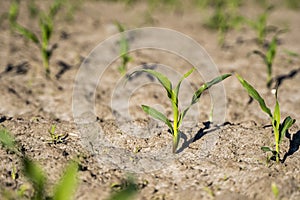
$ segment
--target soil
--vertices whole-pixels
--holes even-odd
[[[120,2],[100,1],[75,1],[77,6],[72,19],[66,19],[65,13],[60,13],[55,22],[55,30],[51,43],[57,45],[50,61],[51,78],[47,79],[44,74],[39,50],[36,46],[10,30],[7,20],[1,20],[0,85],[0,125],[10,131],[27,156],[38,162],[47,174],[49,191],[63,173],[68,161],[76,159],[81,165],[78,175],[79,183],[74,199],[107,199],[114,189],[111,185],[123,184],[129,172],[133,175],[138,186],[137,199],[300,199],[300,155],[299,151],[300,139],[300,57],[287,55],[286,50],[300,53],[299,21],[300,15],[299,10],[293,10],[275,1],[275,6],[268,19],[268,24],[283,28],[288,28],[288,32],[279,36],[279,44],[273,71],[274,80],[281,81],[278,93],[282,118],[289,115],[297,120],[282,143],[281,148],[282,163],[267,160],[267,155],[259,148],[273,145],[272,127],[267,115],[261,111],[257,103],[249,99],[248,95],[234,76],[229,78],[223,82],[226,93],[226,116],[223,126],[208,128],[206,123],[210,115],[210,97],[208,91],[203,95],[198,105],[200,112],[197,116],[198,122],[191,127],[183,126],[182,131],[190,142],[186,143],[181,142],[177,154],[171,154],[172,138],[166,126],[150,119],[140,108],[141,104],[159,104],[171,118],[171,110],[165,92],[160,86],[151,84],[137,89],[130,97],[130,113],[133,117],[129,124],[127,131],[123,131],[111,106],[112,99],[121,105],[120,96],[113,97],[118,82],[122,77],[117,69],[121,59],[116,60],[107,68],[99,81],[95,94],[95,109],[96,117],[92,116],[92,123],[87,128],[84,122],[76,124],[73,118],[72,102],[75,80],[83,61],[98,44],[119,31],[114,24],[117,20],[128,29],[146,27],[159,27],[172,29],[187,35],[197,41],[214,61],[221,74],[238,72],[255,87],[273,110],[275,99],[271,89],[266,88],[266,71],[263,61],[257,56],[248,54],[254,50],[261,49],[255,40],[256,34],[250,27],[244,26],[237,30],[231,30],[227,33],[222,48],[218,43],[218,33],[203,26],[212,10],[200,9],[188,3],[177,7],[167,6],[159,6],[150,12],[148,4],[142,1],[128,6]],[[2,196],[6,191],[18,191],[22,185],[29,185],[28,181],[21,172],[20,158],[0,147],[0,187]],[[187,61],[173,54],[148,49],[129,53],[133,59],[128,66],[130,71],[135,67],[151,63],[154,67],[162,64],[182,74],[192,67]],[[22,1],[19,22],[39,34],[38,26],[27,12],[26,1]],[[253,19],[263,12],[263,7],[252,1],[241,6],[240,10],[243,15]],[[56,144],[49,143],[50,136],[48,132],[52,125],[57,125],[56,133],[68,135],[65,142]],[[97,126],[113,146],[105,146],[105,141],[93,147],[87,144],[98,130]],[[134,130],[137,125],[148,128],[150,123],[154,123],[144,136],[136,136]],[[194,88],[204,82],[194,73],[188,80]],[[9,1],[0,1],[0,14],[4,17],[9,7]],[[15,166],[18,175],[15,181],[10,175]],[[29,188],[22,198],[28,199],[33,190]],[[272,190],[275,184],[280,192],[277,198]],[[46,7],[50,2],[38,1],[39,5]],[[268,42],[274,34],[270,33],[267,38]],[[181,99],[185,99],[186,95],[184,91]],[[138,163],[131,162],[133,156]]]

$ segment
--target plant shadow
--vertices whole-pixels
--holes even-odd
[[[297,134],[296,132],[291,138],[291,134],[287,133],[286,135],[289,140],[289,148],[288,152],[286,152],[282,160],[282,163],[284,163],[287,158],[288,157],[292,155],[299,150],[300,142],[300,129],[298,132],[297,130]]]
[[[212,129],[212,123],[210,121],[204,122],[203,123],[204,127],[199,129],[199,130],[196,135],[188,140],[186,134],[185,134],[181,132],[181,138],[184,140],[182,145],[176,152],[176,153],[180,153],[185,150],[185,149],[189,147],[189,143],[190,144],[194,142],[195,142],[200,139],[207,134],[211,133],[220,128],[220,126],[214,126]]]
[[[282,82],[288,79],[292,79],[293,78],[300,72],[300,68],[292,70],[288,73],[283,75],[280,75],[274,78],[275,83],[276,87],[280,87],[278,86],[282,85]]]

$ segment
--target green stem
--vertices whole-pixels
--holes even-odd
[[[174,131],[173,140],[173,153],[175,153],[177,148],[179,139],[178,136],[179,136],[178,133],[178,106],[176,102],[172,100],[173,116],[173,121],[174,119],[173,126]]]
[[[267,87],[270,88],[272,80],[272,64],[268,64],[267,73]]]
[[[276,157],[275,155],[276,159],[276,162],[279,163],[279,153],[280,149],[279,144],[279,132],[277,128],[273,126],[273,128],[275,136],[275,143],[276,147],[275,145]]]

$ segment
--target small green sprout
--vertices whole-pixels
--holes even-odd
[[[267,78],[266,83],[268,88],[270,88],[272,83],[272,70],[274,59],[276,55],[277,47],[277,38],[275,35],[272,39],[272,40],[268,46],[266,53],[264,53],[260,51],[256,50],[252,52],[260,56],[263,60],[267,68]]]
[[[271,186],[272,192],[275,198],[275,199],[279,199],[279,189],[276,183],[272,182]]]
[[[133,178],[131,177],[127,177],[129,178],[121,183],[122,184],[117,183],[113,183],[111,186],[111,187],[115,192],[110,195],[109,200],[131,200],[135,196],[138,191],[138,187],[134,182]]]
[[[56,129],[56,125],[52,125],[50,130],[48,131],[51,137],[51,141],[50,139],[49,143],[57,144],[60,143],[65,143],[68,136],[68,134],[57,134],[55,133]]]
[[[232,74],[226,74],[218,77],[202,85],[193,95],[190,105],[181,112],[178,105],[178,97],[180,88],[182,81],[190,75],[194,70],[194,68],[183,75],[180,80],[177,84],[175,88],[173,88],[171,83],[169,79],[164,75],[156,71],[148,69],[144,69],[135,71],[128,76],[129,79],[134,73],[139,72],[145,72],[157,78],[157,79],[165,89],[167,91],[167,95],[171,102],[173,113],[173,126],[170,120],[163,114],[157,110],[153,108],[146,105],[142,105],[142,109],[148,114],[154,118],[159,120],[165,123],[169,127],[170,131],[173,136],[173,153],[175,153],[177,149],[180,137],[180,133],[179,128],[183,120],[191,106],[198,102],[203,92],[208,89],[212,86],[220,82],[230,76]]]
[[[9,20],[11,28],[11,29],[16,31],[22,35],[22,36],[35,44],[40,48],[42,57],[43,65],[45,69],[45,73],[48,78],[50,75],[49,61],[53,52],[55,45],[51,47],[50,48],[49,42],[53,32],[54,25],[54,18],[57,13],[59,10],[62,4],[62,0],[55,0],[53,4],[50,7],[49,13],[38,11],[39,15],[39,24],[41,33],[40,37],[41,39],[32,31],[27,28],[26,28],[18,23],[17,20],[19,13],[19,0],[15,0],[11,3],[9,11]]]
[[[290,116],[286,117],[282,123],[280,123],[281,119],[280,112],[280,108],[277,96],[277,89],[275,95],[276,100],[276,104],[272,115],[271,111],[266,105],[264,100],[254,88],[248,82],[243,79],[240,75],[236,74],[236,76],[242,85],[246,90],[250,96],[258,102],[262,110],[263,111],[268,114],[268,115],[271,120],[275,139],[275,150],[273,150],[269,147],[261,147],[262,150],[266,152],[271,152],[277,163],[279,162],[280,158],[280,144],[285,136],[286,133],[290,127],[294,124],[296,120],[291,118]]]
[[[128,53],[129,47],[128,40],[126,38],[125,34],[123,33],[125,30],[125,29],[120,23],[116,22],[116,26],[117,26],[120,33],[121,33],[120,48],[120,56],[122,60],[122,64],[118,67],[118,69],[122,76],[126,74],[127,70],[127,67],[128,63],[132,60],[132,56],[131,58]]]

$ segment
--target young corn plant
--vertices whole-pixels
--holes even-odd
[[[267,32],[267,20],[268,14],[269,13],[265,12],[258,16],[257,20],[248,20],[248,24],[256,31],[257,36],[257,40],[260,45],[262,45],[264,44]]]
[[[273,114],[272,114],[270,109],[266,105],[264,100],[260,95],[253,87],[253,86],[243,79],[240,75],[236,74],[236,78],[237,77],[239,81],[246,90],[250,96],[258,102],[263,112],[264,112],[268,115],[271,120],[275,141],[275,150],[269,147],[263,146],[265,147],[261,147],[262,150],[266,152],[270,152],[272,153],[272,157],[275,157],[277,164],[280,160],[280,144],[285,136],[289,128],[294,124],[296,120],[291,118],[290,116],[286,117],[283,121],[284,122],[280,123],[281,119],[280,108],[277,96],[277,90],[275,94],[276,102]]]
[[[275,35],[272,39],[272,40],[268,46],[267,49],[266,53],[264,53],[258,50],[253,51],[253,53],[259,55],[263,60],[266,66],[267,70],[267,75],[266,84],[268,88],[270,88],[272,83],[272,71],[274,59],[276,55],[277,47],[277,38]]]
[[[134,73],[141,72],[145,72],[155,77],[165,89],[167,93],[167,95],[171,102],[173,113],[173,123],[162,113],[155,109],[151,107],[146,105],[142,105],[142,110],[154,118],[159,120],[165,123],[169,127],[170,131],[173,136],[173,153],[175,153],[177,149],[180,137],[180,133],[179,128],[183,120],[191,106],[198,102],[203,92],[208,89],[212,86],[222,81],[232,74],[226,74],[218,77],[202,85],[193,95],[190,105],[181,112],[178,105],[178,97],[182,81],[190,75],[194,70],[194,68],[183,75],[177,84],[175,88],[173,88],[171,81],[164,75],[156,71],[148,69],[144,69],[135,71],[127,77],[131,77]]]
[[[236,12],[236,11],[241,2],[239,2],[239,0],[232,1],[234,2],[228,1],[223,1],[218,0],[216,1],[210,1],[209,3],[213,4],[214,8],[214,13],[206,24],[207,27],[218,31],[218,42],[221,47],[224,43],[226,34],[228,31],[238,27],[244,20],[245,19]]]
[[[120,33],[121,33],[120,48],[120,56],[122,60],[122,62],[120,66],[119,65],[118,70],[121,74],[123,76],[125,75],[127,71],[127,67],[128,63],[132,60],[132,56],[131,58],[128,53],[129,47],[128,41],[127,41],[126,37],[123,32],[125,31],[125,29],[120,23],[116,22],[116,26],[117,26]]]
[[[19,2],[20,1],[16,0],[11,3],[9,13],[9,20],[12,31],[16,31],[29,41],[31,41],[38,46],[41,52],[42,60],[45,71],[46,76],[49,77],[50,75],[49,61],[53,52],[55,45],[51,47],[50,47],[49,43],[54,29],[54,18],[55,16],[58,12],[61,7],[62,3],[62,0],[55,0],[52,5],[51,5],[48,13],[40,11],[38,11],[39,17],[39,25],[41,33],[40,38],[32,31],[18,23],[17,20],[19,13]]]
[[[54,125],[52,125],[50,130],[47,131],[49,132],[51,139],[50,138],[49,143],[54,144],[62,143],[66,143],[66,140],[68,136],[68,134],[59,134],[55,133],[56,131],[56,126]]]
[[[51,199],[56,200],[66,200],[70,199],[71,200],[77,185],[77,178],[78,164],[75,162],[70,162],[67,166],[64,174],[54,188],[54,192],[51,198],[47,195],[46,190],[47,182],[46,177],[41,167],[34,161],[19,151],[16,143],[14,139],[11,135],[6,129],[0,128],[0,144],[10,151],[14,153],[19,156],[22,162],[22,172],[25,177],[29,180],[33,188],[33,195],[30,199],[37,200]]]

